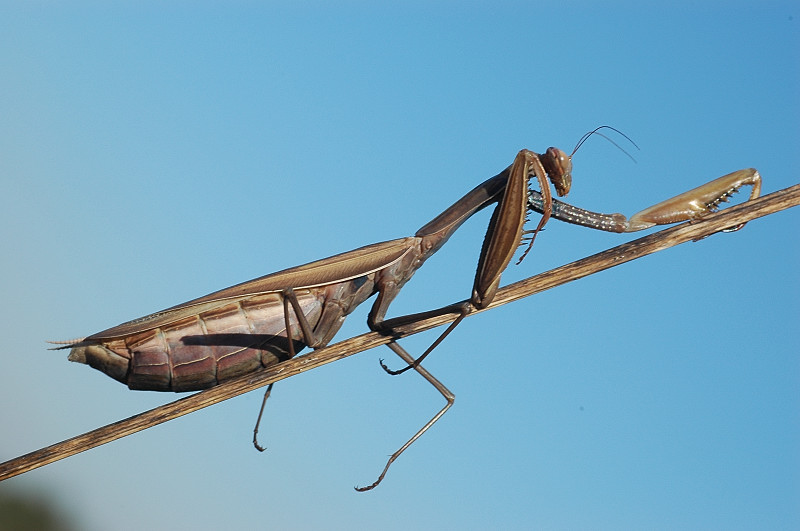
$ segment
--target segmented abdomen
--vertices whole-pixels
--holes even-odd
[[[185,391],[205,389],[229,379],[290,358],[282,297],[276,293],[267,293],[230,303],[205,312],[183,318],[167,325],[117,339],[102,341],[95,345],[74,347],[70,360],[84,362],[127,384],[131,389],[171,391]],[[299,290],[296,295],[306,319],[313,329],[319,321],[326,298],[324,290]],[[296,351],[303,348],[302,335],[294,312],[289,310],[290,324]]]

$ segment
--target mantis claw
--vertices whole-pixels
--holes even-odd
[[[716,212],[723,202],[728,202],[731,196],[744,186],[752,186],[750,201],[760,196],[761,186],[761,177],[757,170],[750,168],[731,173],[684,193],[650,207],[632,216],[624,225],[624,232],[632,232],[649,228],[653,226],[700,219],[711,213]],[[741,229],[745,224],[723,230],[729,232]]]

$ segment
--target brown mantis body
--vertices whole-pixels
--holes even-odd
[[[305,346],[318,348],[328,344],[352,310],[377,292],[377,297],[368,316],[370,329],[390,334],[393,325],[416,320],[420,314],[385,321],[387,308],[410,277],[470,216],[489,205],[497,203],[482,248],[470,301],[460,308],[461,314],[416,361],[396,341],[388,344],[408,365],[398,373],[413,368],[445,396],[448,403],[390,458],[379,478],[371,485],[360,490],[370,490],[382,480],[392,462],[448,410],[455,396],[419,364],[472,309],[484,309],[493,299],[502,274],[522,240],[528,208],[543,213],[533,237],[551,217],[610,232],[632,232],[656,225],[701,218],[743,185],[752,185],[751,200],[760,194],[760,176],[755,169],[740,170],[647,209],[627,219],[620,214],[597,214],[551,199],[548,177],[559,195],[567,195],[571,185],[571,157],[556,148],[549,148],[543,156],[522,149],[510,167],[475,188],[410,237],[382,242],[255,279],[105,330],[61,347],[72,349],[68,359],[87,364],[136,389],[168,391],[189,391],[209,388],[218,383],[289,359]],[[542,192],[528,190],[529,177],[537,178]]]

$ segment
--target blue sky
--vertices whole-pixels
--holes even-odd
[[[634,3],[410,3],[395,8],[350,1],[333,8],[323,3],[74,3],[69,7],[39,3],[0,5],[0,227],[3,336],[0,459],[6,460],[176,399],[174,394],[134,391],[45,347],[45,340],[78,337],[260,275],[371,243],[411,234],[472,187],[506,167],[521,147],[541,152],[553,144],[569,151],[583,133],[603,123],[620,128],[640,145],[635,164],[603,139],[589,140],[575,157],[571,202],[593,210],[630,213],[734,170],[752,166],[761,170],[765,194],[798,183],[800,132],[800,9],[792,2],[700,2],[648,8]],[[800,386],[798,209],[752,222],[745,230],[687,244],[471,318],[434,352],[425,365],[457,395],[453,409],[394,465],[382,486],[369,494],[355,494],[351,486],[372,482],[388,455],[441,407],[441,397],[415,373],[389,378],[377,365],[389,350],[370,351],[277,384],[264,422],[265,454],[253,451],[249,439],[261,397],[258,391],[1,483],[0,492],[48,495],[84,529],[258,528],[503,529],[787,529],[800,527]],[[412,280],[389,311],[398,316],[467,298],[489,212],[474,217]],[[551,222],[527,259],[502,277],[508,283],[632,239]],[[350,316],[336,340],[366,332],[367,304]],[[403,342],[411,353],[421,353],[437,331]]]

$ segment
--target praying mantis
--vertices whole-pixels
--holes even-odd
[[[572,156],[586,138],[601,128],[586,134],[570,155],[552,146],[541,155],[523,148],[509,167],[474,188],[410,237],[381,242],[251,280],[58,346],[71,349],[68,360],[90,365],[135,390],[191,391],[209,388],[232,378],[286,361],[304,347],[319,348],[329,343],[353,309],[377,293],[366,322],[371,330],[392,336],[393,328],[439,311],[453,312],[453,307],[386,320],[388,307],[411,276],[434,254],[469,217],[488,206],[496,204],[483,242],[470,299],[456,308],[458,318],[416,359],[395,341],[387,344],[407,365],[394,372],[380,362],[387,373],[398,374],[413,369],[444,396],[446,404],[390,457],[376,481],[358,491],[371,490],[383,480],[392,462],[449,410],[456,396],[420,364],[470,312],[486,308],[493,300],[502,275],[524,238],[531,241],[519,261],[523,260],[535,238],[550,218],[610,232],[633,232],[664,224],[699,219],[711,212],[743,186],[752,186],[750,201],[760,195],[761,177],[755,169],[741,169],[650,207],[628,218],[620,214],[599,214],[553,199],[550,184],[559,196],[567,196],[572,184]],[[524,231],[529,209],[542,215],[534,231]],[[269,384],[254,432],[254,445],[260,450],[256,437],[263,408],[273,384]],[[541,191],[529,189],[530,180],[535,179]]]

